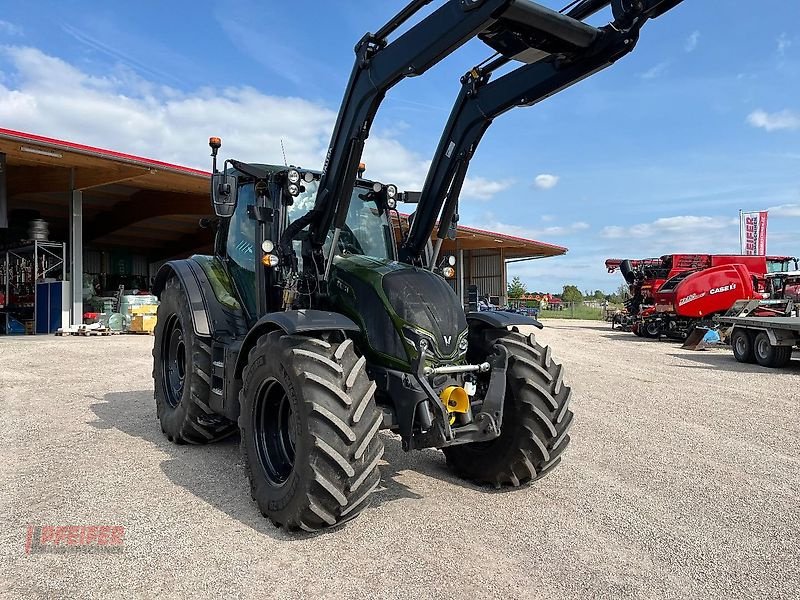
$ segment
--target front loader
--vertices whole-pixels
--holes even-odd
[[[314,531],[342,523],[362,512],[378,482],[383,443],[378,430],[389,429],[399,435],[403,449],[441,448],[455,472],[480,484],[518,486],[543,477],[558,464],[569,441],[571,392],[549,350],[516,326],[542,326],[534,319],[501,311],[467,313],[443,275],[453,268],[438,254],[454,222],[460,190],[472,155],[493,118],[515,106],[530,106],[615,62],[634,48],[642,24],[678,4],[680,0],[582,0],[559,13],[527,0],[448,0],[400,34],[394,34],[432,0],[414,0],[375,34],[366,34],[356,47],[356,59],[322,171],[228,161],[218,170],[219,139],[210,139],[214,164],[210,192],[218,223],[214,255],[169,262],[157,274],[155,288],[161,299],[156,330],[153,373],[157,411],[165,436],[177,443],[208,443],[239,430],[252,495],[263,515],[281,527]],[[495,51],[495,57],[468,71],[421,193],[401,192],[393,185],[365,179],[359,164],[372,122],[387,91],[406,77],[420,75],[476,36]],[[399,201],[417,203],[410,230],[399,235],[393,229]],[[598,29],[583,20],[610,5],[613,22]],[[493,71],[510,65],[517,66],[491,82]],[[429,241],[438,220],[435,245]]]

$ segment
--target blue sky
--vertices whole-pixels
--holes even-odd
[[[462,223],[565,245],[571,251],[564,257],[514,265],[509,269],[535,290],[559,291],[565,282],[585,289],[615,290],[622,279],[606,274],[602,264],[607,257],[640,257],[680,251],[737,252],[737,209],[770,209],[769,253],[799,254],[800,208],[800,35],[792,25],[800,20],[800,3],[770,0],[757,3],[686,0],[677,9],[648,24],[634,53],[609,69],[535,107],[513,111],[496,120],[474,158],[461,206]],[[381,26],[406,0],[294,1],[171,2],[166,12],[161,2],[6,2],[0,15],[0,125],[207,168],[207,136],[222,135],[225,154],[245,160],[281,161],[280,138],[291,162],[318,169],[353,61],[353,45],[366,31]],[[401,83],[389,94],[373,128],[365,157],[371,177],[418,189],[458,88],[458,77],[489,54],[480,42],[473,42],[420,78]]]

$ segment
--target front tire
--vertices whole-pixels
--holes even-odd
[[[157,415],[163,432],[169,440],[178,444],[186,443],[201,444],[217,441],[236,431],[235,423],[213,412],[209,405],[211,361],[210,339],[199,337],[194,330],[187,297],[178,279],[172,276],[167,282],[161,296],[157,315],[153,353],[154,364],[153,375]]]
[[[550,348],[538,345],[533,334],[526,336],[514,330],[484,328],[470,333],[470,348],[478,349],[469,361],[484,360],[494,344],[504,345],[509,354],[505,402],[500,436],[492,441],[447,447],[443,449],[448,464],[461,476],[480,484],[517,486],[544,477],[559,463],[570,440],[569,431],[573,421],[573,413],[569,408],[571,389],[563,384],[563,367],[552,360]]]
[[[279,526],[314,531],[337,525],[355,517],[369,504],[368,499],[381,480],[378,465],[385,449],[378,432],[383,423],[383,414],[376,406],[374,396],[376,384],[369,379],[365,370],[365,358],[356,356],[352,340],[328,334],[325,339],[273,331],[262,336],[249,354],[240,395],[241,413],[239,420],[242,448],[253,497],[263,515]]]

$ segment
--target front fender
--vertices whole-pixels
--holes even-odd
[[[521,314],[504,311],[478,311],[468,313],[466,316],[468,322],[479,322],[497,328],[504,328],[515,325],[522,325],[533,326],[543,330],[543,325],[536,319]]]
[[[243,342],[236,362],[235,375],[237,379],[241,377],[250,349],[254,347],[259,337],[270,331],[279,329],[290,335],[304,333],[340,330],[344,331],[359,332],[359,327],[350,319],[344,315],[336,312],[308,309],[270,313],[262,316],[247,334]]]

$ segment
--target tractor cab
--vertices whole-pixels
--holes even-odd
[[[280,256],[278,243],[281,233],[290,225],[313,208],[319,185],[320,172],[262,164],[254,165],[230,161],[231,165],[222,176],[216,177],[216,186],[234,186],[228,206],[230,216],[221,218],[216,250],[241,295],[251,321],[270,311],[285,309],[283,296],[280,292],[294,273],[303,273],[302,233],[292,243],[293,256]],[[378,260],[391,261],[396,259],[396,237],[391,213],[396,211],[398,194],[395,186],[359,178],[353,190],[344,227],[337,237],[335,256],[368,256]],[[266,297],[260,304],[257,274],[263,270]],[[329,255],[335,237],[331,230],[324,245],[324,254]],[[265,269],[257,269],[260,263]]]

